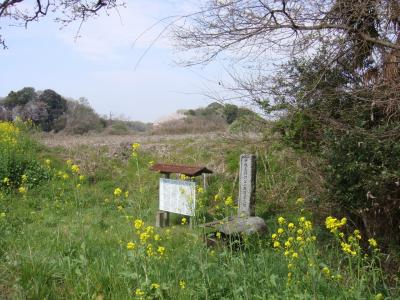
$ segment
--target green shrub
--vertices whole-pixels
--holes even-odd
[[[24,128],[26,124],[21,122],[12,123],[10,122],[0,122],[0,176],[1,183],[0,188],[2,190],[11,190],[18,187],[23,183],[28,187],[32,187],[49,178],[49,173],[46,168],[42,166],[37,160],[37,146],[25,133],[26,128]]]

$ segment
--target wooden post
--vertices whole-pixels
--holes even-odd
[[[205,173],[202,174],[203,184],[203,189],[206,190],[207,186],[207,174]]]

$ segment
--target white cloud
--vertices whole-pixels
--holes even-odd
[[[157,48],[168,49],[172,47],[170,42],[166,38],[158,37],[168,23],[174,19],[172,16],[180,15],[188,11],[189,5],[180,6],[177,1],[151,1],[141,0],[139,1],[130,1],[125,8],[121,8],[117,11],[113,11],[108,15],[103,14],[97,18],[90,20],[82,26],[79,32],[79,38],[76,39],[76,34],[80,25],[76,23],[66,29],[62,30],[59,34],[63,41],[76,51],[82,54],[87,58],[98,60],[114,60],[120,58],[123,52],[135,50],[135,54],[139,57],[148,46],[154,43],[152,47]],[[165,19],[162,23],[158,21]]]

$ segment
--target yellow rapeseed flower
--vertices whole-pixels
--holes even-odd
[[[160,284],[156,283],[152,283],[150,286],[150,289],[159,289],[160,288]]]
[[[24,173],[21,177],[22,182],[25,183],[27,182],[28,178],[29,177],[25,174]]]
[[[381,293],[379,293],[375,295],[374,300],[383,300],[384,298],[383,294]]]
[[[140,288],[137,288],[135,291],[135,295],[138,296],[143,296],[145,294],[144,290],[143,292]]]
[[[122,190],[118,187],[116,188],[115,188],[114,192],[114,196],[118,197],[122,194]]]
[[[378,246],[377,242],[374,238],[370,238],[369,240],[368,238],[368,241],[370,245],[371,246],[375,248]]]
[[[280,247],[280,242],[279,241],[275,241],[273,244],[273,247],[276,248]]]
[[[226,206],[233,206],[234,202],[233,204],[233,200],[232,196],[230,196],[226,198],[224,203],[225,203]]]
[[[184,280],[180,280],[179,282],[179,286],[181,289],[185,289],[186,285],[186,282]]]
[[[127,244],[127,248],[128,250],[132,250],[135,249],[135,245],[136,247],[135,243],[131,242],[128,242]]]
[[[138,143],[133,143],[132,146],[132,150],[136,151],[136,150],[140,148],[140,144]]]
[[[135,229],[139,229],[143,227],[144,225],[144,221],[140,219],[136,219],[134,222],[134,225]]]
[[[76,174],[78,174],[80,171],[80,167],[78,165],[74,164],[71,166],[71,171]]]
[[[322,270],[323,273],[328,276],[330,273],[330,269],[328,267],[324,267]]]
[[[164,255],[165,249],[165,247],[161,246],[159,246],[157,250],[157,251],[160,255],[160,256]]]

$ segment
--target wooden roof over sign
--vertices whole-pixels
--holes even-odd
[[[192,177],[198,176],[204,173],[213,173],[213,172],[205,167],[192,166],[167,164],[158,163],[149,168],[151,169],[150,170],[158,172],[164,174],[170,174],[172,173],[183,174],[187,176]]]

